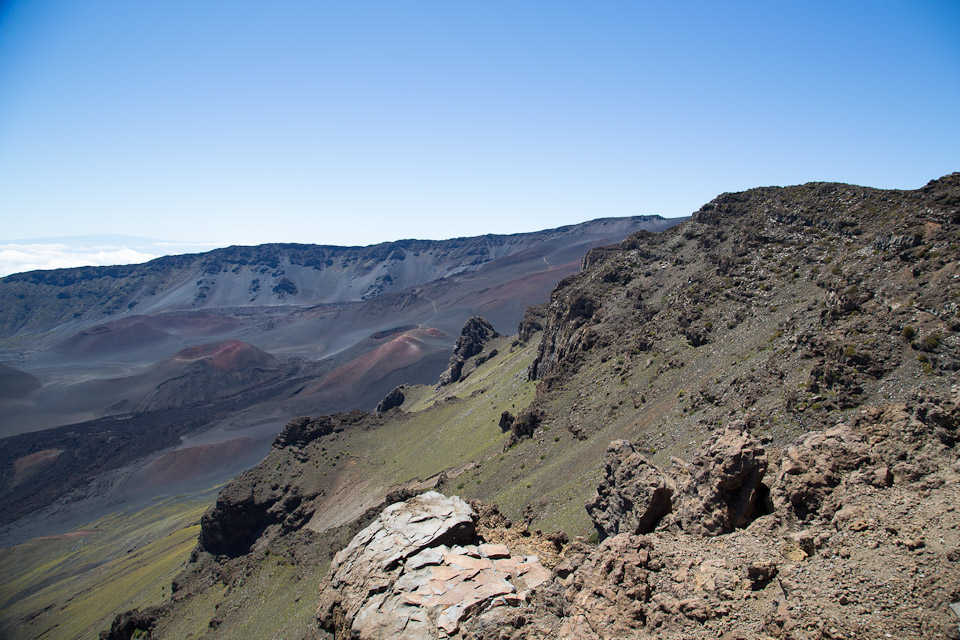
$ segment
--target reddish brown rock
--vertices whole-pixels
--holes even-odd
[[[625,440],[617,440],[610,443],[605,454],[603,466],[603,477],[598,487],[596,495],[585,505],[587,512],[594,524],[601,540],[619,533],[642,534],[652,532],[662,518],[671,511],[671,498],[675,490],[675,483],[644,458],[631,443]]]
[[[706,535],[718,535],[746,525],[756,513],[757,501],[764,489],[761,485],[767,466],[766,452],[760,442],[745,430],[736,426],[732,426],[725,429],[706,442],[703,448],[693,459],[690,466],[690,477],[683,487],[679,502],[678,519],[684,529]]]

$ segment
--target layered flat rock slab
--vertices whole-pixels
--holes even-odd
[[[369,640],[384,638],[436,639],[454,636],[465,619],[500,606],[517,606],[525,601],[531,590],[547,582],[553,575],[535,556],[512,556],[505,545],[483,543],[476,539],[474,511],[459,498],[428,492],[405,502],[389,506],[375,522],[362,531],[334,558],[327,581],[322,585],[318,614],[321,624],[338,638]]]

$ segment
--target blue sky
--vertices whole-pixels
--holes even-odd
[[[272,241],[362,244],[409,237],[434,238],[534,230],[600,217],[642,214],[687,215],[722,191],[827,180],[894,188],[916,188],[933,178],[960,169],[960,2],[533,2],[374,1],[5,0],[0,14],[0,239],[117,234],[176,240],[250,244]]]

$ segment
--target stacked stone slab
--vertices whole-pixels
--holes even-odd
[[[322,586],[318,614],[321,625],[339,638],[379,639],[384,638],[434,639],[454,636],[464,620],[496,607],[515,607],[525,602],[531,591],[549,580],[553,574],[534,556],[513,556],[504,544],[483,544],[476,536],[474,511],[462,499],[430,492],[387,507],[378,519],[360,533],[333,559],[328,578]]]

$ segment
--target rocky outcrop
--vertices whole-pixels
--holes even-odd
[[[303,416],[294,419],[287,424],[272,444],[273,449],[288,447],[300,448],[318,439],[331,434],[341,432],[345,429],[361,423],[371,416],[367,412],[356,410],[348,413],[338,413],[311,418]]]
[[[535,556],[515,557],[504,544],[488,544],[477,538],[474,510],[459,498],[428,492],[404,502],[388,506],[378,519],[360,533],[333,559],[328,577],[322,585],[317,615],[321,626],[339,639],[353,638],[364,640],[384,638],[434,639],[454,636],[465,620],[497,607],[515,607],[522,603],[533,589],[548,581],[552,574]]]
[[[586,505],[586,510],[598,532],[600,540],[621,533],[644,534],[653,531],[662,518],[671,510],[671,499],[675,491],[675,483],[641,455],[629,441],[619,440],[610,443],[604,457],[602,478],[596,494]]]
[[[280,487],[243,481],[244,475],[224,487],[215,504],[201,517],[201,528],[197,549],[218,556],[236,557],[248,553],[267,528],[273,525],[280,525],[285,531],[297,530],[313,513],[312,501],[315,495],[303,495],[298,487],[294,486],[284,491]]]
[[[380,414],[402,405],[405,400],[405,397],[402,391],[403,387],[402,384],[390,391],[378,404],[376,408],[376,413]]]
[[[440,376],[438,387],[442,387],[454,383],[461,379],[463,368],[468,359],[481,353],[489,341],[502,336],[494,330],[491,324],[484,318],[476,316],[471,318],[465,323],[457,340],[447,370]]]
[[[705,443],[703,448],[683,470],[688,474],[679,492],[675,481],[643,457],[629,441],[621,440],[611,442],[605,454],[602,478],[595,495],[585,506],[601,540],[621,533],[640,534],[652,532],[668,512],[675,511],[672,520],[685,530],[706,535],[719,535],[747,525],[764,507],[770,491],[761,483],[768,463],[763,446],[739,424],[724,429]]]
[[[676,518],[684,529],[710,535],[727,533],[738,527],[746,526],[757,512],[757,501],[765,498],[767,492],[762,482],[767,466],[766,452],[760,442],[752,436],[741,426],[732,426],[726,428],[706,442],[702,450],[694,456],[690,466],[690,476],[681,491]]]
[[[828,430],[808,433],[797,443],[786,448],[774,482],[775,490],[773,500],[777,508],[803,522],[821,515],[828,510],[824,503],[841,481],[845,474],[868,463],[871,458],[868,448],[860,435],[853,433],[849,426],[842,424]],[[881,482],[887,484],[885,476]]]
[[[509,448],[524,439],[532,437],[534,433],[541,421],[542,417],[536,409],[532,409],[528,407],[517,416],[510,421],[508,428],[510,432],[510,438],[505,446]],[[501,414],[500,425],[501,429],[504,429],[504,424],[505,416]]]
[[[700,422],[718,424],[737,411],[753,409],[768,417],[785,410],[798,432],[826,429],[833,420],[828,413],[897,397],[889,390],[904,389],[920,370],[926,376],[948,376],[960,368],[955,327],[960,327],[957,287],[956,205],[960,174],[952,174],[915,191],[884,191],[846,185],[819,183],[724,194],[704,206],[690,222],[661,234],[635,234],[616,247],[592,251],[582,272],[560,282],[552,294],[536,359],[528,373],[539,382],[536,401],[546,403],[552,388],[582,389],[644,379],[646,395],[686,393],[684,403],[701,388],[709,394],[701,405]],[[610,409],[606,393],[593,393],[555,417],[549,427],[596,432],[606,423],[627,421],[628,403],[600,421],[593,417]],[[742,359],[733,347],[747,338],[742,326],[749,317],[753,335],[764,335],[774,358]],[[702,373],[723,352],[727,368],[722,377],[663,375],[681,368]],[[784,306],[786,299],[818,302]],[[807,380],[792,380],[800,370],[810,373]],[[662,450],[663,440],[648,443]]]
[[[347,428],[377,424],[380,418],[362,411],[354,411],[311,418],[299,417],[290,421],[273,442],[267,460],[241,474],[225,485],[214,504],[202,517],[197,551],[234,558],[248,553],[254,545],[276,536],[299,530],[312,517],[316,508],[315,499],[324,492],[321,477],[303,471],[312,466],[323,451],[318,442]]]
[[[463,626],[473,640],[671,638],[777,638],[797,640],[889,637],[919,639],[956,635],[956,621],[948,605],[960,600],[956,585],[960,579],[960,517],[955,506],[960,497],[960,466],[956,436],[960,427],[960,388],[954,387],[949,399],[918,396],[913,403],[864,408],[847,423],[805,435],[774,460],[773,512],[753,517],[744,506],[764,493],[757,488],[767,464],[767,452],[744,430],[735,426],[720,431],[694,459],[688,482],[676,498],[686,527],[672,526],[669,518],[651,534],[616,533],[595,547],[580,538],[565,547],[552,579],[518,610],[500,610],[498,627],[469,619]],[[629,443],[614,441],[608,450],[599,493],[619,495],[637,479],[626,470],[646,468]]]
[[[100,631],[99,640],[131,640],[131,638],[149,638],[151,630],[157,625],[158,618],[155,612],[151,610],[141,611],[137,609],[132,609],[116,615],[109,630]]]
[[[518,326],[518,332],[517,341],[524,344],[528,343],[535,334],[543,330],[548,310],[547,304],[530,305],[525,311],[523,318]]]

